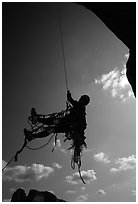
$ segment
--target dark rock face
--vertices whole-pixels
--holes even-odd
[[[12,197],[11,202],[25,202],[26,198],[26,195],[24,190],[20,188],[18,189],[13,193]]]
[[[66,202],[65,200],[59,199],[53,194],[51,192],[45,191],[37,191],[39,190],[31,189],[28,194],[29,195],[26,195],[24,190],[20,188],[18,189],[13,193],[12,197],[11,202]]]
[[[84,6],[88,9],[95,13],[110,30],[129,48],[129,58],[127,64],[126,63],[127,72],[126,74],[129,82],[131,85],[134,94],[136,97],[136,2],[85,2],[79,2],[80,5]]]
[[[136,96],[136,54],[135,52],[131,52],[131,49],[130,52],[129,58],[126,64],[127,71],[126,73],[129,83],[130,83],[135,96]]]

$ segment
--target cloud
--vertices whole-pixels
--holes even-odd
[[[82,191],[86,190],[86,187],[82,187],[81,189]]]
[[[60,148],[61,146],[61,144],[60,139],[57,139],[56,142],[56,147],[55,146],[55,140],[53,143],[53,147],[55,147],[56,148]]]
[[[104,190],[103,189],[99,189],[97,192],[98,195],[105,195],[106,194]]]
[[[10,189],[10,193],[11,191],[12,193],[16,191],[16,187],[15,189],[14,187]]]
[[[4,168],[6,166],[7,162],[3,160],[2,161],[2,168]]]
[[[66,150],[62,148],[60,148],[60,151],[66,154],[67,154],[67,150]]]
[[[110,169],[110,172],[114,173],[130,170],[134,170],[136,167],[136,156],[134,155],[132,155],[130,156],[126,158],[127,157],[119,158],[119,159],[115,161],[115,164],[119,167],[114,167]]]
[[[77,192],[72,190],[67,190],[66,193],[75,194]]]
[[[55,146],[55,142],[53,143],[53,147],[58,150],[59,150],[64,153],[66,154],[68,152],[63,148],[61,148],[61,142],[59,138],[58,138],[56,142],[56,148]]]
[[[5,199],[1,202],[11,202],[11,199]]]
[[[6,181],[10,181],[21,182],[34,181],[32,180],[38,181],[43,178],[47,178],[49,175],[50,174],[54,171],[53,168],[45,166],[41,164],[33,164],[30,166],[18,166],[6,168],[4,172],[3,173],[3,180]]]
[[[53,194],[55,194],[54,191],[50,190],[47,191]]]
[[[130,54],[128,53],[126,53],[125,56],[126,59],[128,60]]]
[[[89,170],[85,171],[81,171],[81,175],[83,179],[84,179],[87,184],[88,184],[92,181],[96,180],[96,176],[94,171],[92,170]],[[67,176],[66,178],[66,182],[72,184],[72,185],[77,184],[82,182],[80,176],[78,172],[74,172],[76,173],[72,174],[72,176]]]
[[[60,169],[63,167],[57,163],[53,163],[53,167]]]
[[[87,194],[83,195],[78,196],[75,202],[83,202],[87,201],[89,195]]]
[[[111,161],[107,158],[109,157],[105,156],[106,155],[102,152],[98,153],[94,155],[94,160],[105,163],[110,163]]]
[[[111,167],[110,172],[115,173],[119,171],[117,168],[112,168]]]
[[[108,73],[107,74],[103,74],[99,79],[95,79],[95,84],[99,84],[102,85],[103,90],[108,90],[111,94],[113,98],[117,97],[121,99],[121,100],[125,102],[128,98],[134,97],[134,95],[130,85],[127,78],[126,73],[126,68],[124,64],[124,68],[121,71],[116,68]]]
[[[117,184],[114,183],[109,186],[108,185],[108,189],[112,189],[116,187]]]
[[[89,148],[85,149],[84,148],[83,153],[90,153],[94,151],[94,149],[87,149]]]
[[[132,190],[131,195],[132,196],[136,196],[136,190]]]

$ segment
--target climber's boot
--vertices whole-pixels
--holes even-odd
[[[25,128],[24,129],[24,133],[25,137],[27,140],[28,141],[33,141],[31,140],[35,139],[33,134],[28,130]]]
[[[35,108],[32,108],[31,111],[31,116],[30,121],[31,119],[32,124],[36,124],[38,122],[38,118]]]

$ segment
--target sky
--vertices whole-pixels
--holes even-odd
[[[54,140],[46,147],[37,151],[33,151],[26,149],[20,154],[17,163],[13,162],[7,167],[3,173],[2,190],[2,197],[3,201],[8,201],[13,193],[17,188],[22,187],[28,193],[29,189],[34,188],[38,190],[45,190],[53,192],[57,197],[72,202],[136,202],[136,102],[130,85],[126,77],[126,69],[125,65],[129,55],[129,50],[104,24],[95,14],[81,6],[74,3],[58,3],[59,7],[64,45],[64,50],[67,72],[68,86],[74,99],[78,100],[82,94],[89,94],[91,101],[87,108],[87,122],[88,126],[85,132],[86,137],[87,149],[83,150],[81,172],[83,177],[87,184],[85,186],[80,180],[77,169],[73,170],[70,165],[71,153],[68,149],[70,142],[63,143],[63,134],[59,134],[56,150],[52,151]],[[2,67],[2,163],[3,167],[20,148],[24,139],[23,128],[30,128],[27,119],[30,114],[31,107],[35,107],[38,113],[45,114],[60,111],[66,109],[66,87],[60,34],[56,3],[49,3],[47,2],[43,4],[39,3],[24,4],[20,3],[3,4],[3,26],[2,30],[3,34]],[[46,142],[49,138],[45,138],[30,142],[30,147],[38,147]]]

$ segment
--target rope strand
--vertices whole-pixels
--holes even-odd
[[[18,154],[20,154],[24,148],[25,148],[27,144],[27,140],[25,138],[24,143],[20,150],[16,152],[16,153],[6,165],[2,168],[2,173],[6,167],[13,161],[13,158],[16,162],[17,160]]]
[[[53,134],[48,141],[49,142],[47,142],[43,145],[39,147],[33,148],[27,145],[26,146],[28,149],[33,150],[37,150],[41,149],[49,144],[49,143],[52,139],[54,137],[55,133],[53,133]]]
[[[66,65],[65,58],[65,54],[63,53],[65,53],[64,49],[64,45],[62,31],[62,27],[61,23],[60,14],[58,6],[57,7],[58,18],[60,33],[61,41],[62,51],[63,57],[64,69],[65,75],[66,89],[68,92],[68,85],[67,74]]]
[[[2,170],[3,172],[5,168],[14,160],[15,156],[13,156],[9,162],[2,168]]]

